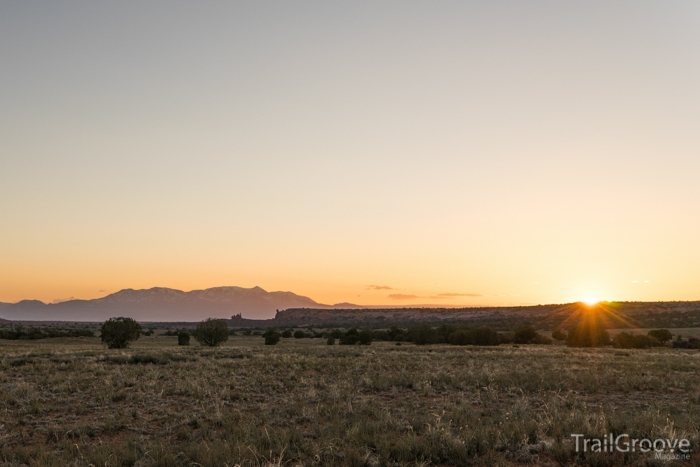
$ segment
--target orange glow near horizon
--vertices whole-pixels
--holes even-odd
[[[93,299],[127,288],[167,287],[186,291],[220,286],[261,287],[268,291],[290,291],[324,304],[349,303],[395,307],[436,306],[508,306],[574,303],[591,294],[599,299],[623,301],[700,301],[699,186],[700,35],[698,2],[560,2],[502,2],[428,3],[319,2],[302,7],[292,2],[218,2],[204,9],[193,2],[180,4],[167,15],[153,2],[95,2],[87,9],[49,1],[38,10],[31,2],[9,2],[0,18],[0,60],[4,70],[0,98],[0,301]]]

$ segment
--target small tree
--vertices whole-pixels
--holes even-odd
[[[284,338],[288,338],[292,337],[292,332],[290,330],[286,330],[282,332],[282,337]]]
[[[190,341],[190,334],[187,332],[182,331],[178,333],[177,338],[178,336],[178,345],[182,346],[186,346],[189,345]]]
[[[335,345],[335,338],[331,336],[330,335],[327,339],[327,345]]]
[[[126,348],[130,342],[136,340],[140,337],[142,329],[140,325],[132,318],[121,317],[111,318],[102,324],[101,329],[101,341],[111,349],[118,348]]]
[[[213,318],[208,318],[198,324],[193,334],[194,338],[202,345],[213,347],[221,344],[227,341],[229,336],[227,325],[224,321]]]
[[[649,331],[647,335],[657,340],[664,345],[672,339],[672,334],[669,330],[665,329],[658,329]]]

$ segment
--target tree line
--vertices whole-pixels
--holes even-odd
[[[496,346],[502,344],[528,345],[532,344],[549,345],[554,340],[564,341],[569,347],[597,347],[613,345],[618,348],[645,348],[670,345],[675,348],[700,348],[700,340],[693,338],[684,339],[679,335],[674,342],[672,333],[665,329],[652,330],[645,335],[636,335],[626,332],[621,332],[611,339],[608,331],[596,322],[581,321],[566,332],[560,329],[553,331],[550,338],[541,334],[532,326],[525,326],[510,332],[500,332],[485,326],[474,327],[445,324],[435,327],[423,324],[405,329],[394,326],[388,329],[360,329],[354,328],[344,331],[337,329],[322,332],[285,329],[280,331],[272,329],[263,332],[254,332],[265,340],[265,345],[276,345],[283,338],[325,338],[328,345],[369,345],[374,341],[386,341],[395,342],[399,345],[404,342],[420,345],[442,344],[484,346]],[[183,331],[165,333],[178,336],[178,345],[189,345],[191,335],[203,346],[218,346],[227,341],[230,335],[236,335],[223,320],[209,318],[199,323],[193,332]],[[146,333],[136,321],[130,318],[119,317],[108,320],[101,327],[101,340],[110,348],[124,348],[144,334],[152,334],[152,330]],[[56,337],[74,337],[78,335],[92,336],[92,331],[82,330],[56,331],[28,330],[0,330],[0,336],[7,332],[23,333],[27,336],[53,333]],[[242,330],[243,335],[252,335],[252,330]]]

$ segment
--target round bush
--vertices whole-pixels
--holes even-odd
[[[101,341],[111,349],[115,349],[126,348],[130,342],[136,340],[140,337],[142,329],[140,325],[132,318],[120,317],[112,318],[101,325]]]
[[[182,346],[186,346],[189,345],[190,341],[190,334],[187,332],[179,332],[177,336],[178,338],[178,345]]]
[[[202,345],[213,347],[221,344],[227,341],[229,336],[227,325],[224,321],[212,318],[208,318],[198,324],[193,334],[194,338]]]
[[[265,345],[275,345],[279,342],[280,338],[280,334],[275,331],[271,331],[265,334]]]
[[[295,339],[296,338],[305,338],[306,336],[307,335],[303,332],[305,331],[298,330],[296,331],[295,331],[293,335]]]
[[[330,335],[327,339],[327,345],[335,345],[335,338],[334,338],[331,336]]]
[[[364,330],[358,333],[358,340],[361,345],[370,345],[373,339],[372,332],[368,330]]]
[[[282,333],[281,337],[286,338],[288,338],[292,337],[292,332],[290,330],[286,330]]]

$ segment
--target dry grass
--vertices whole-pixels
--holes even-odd
[[[375,466],[543,464],[548,465],[654,465],[650,454],[576,454],[569,434],[580,432],[597,438],[610,432],[652,439],[673,436],[697,442],[700,413],[700,352],[668,349],[617,351],[613,349],[569,349],[559,346],[506,346],[487,348],[400,345],[381,342],[366,346],[327,346],[325,339],[283,339],[278,346],[264,346],[262,337],[232,337],[223,348],[178,347],[176,337],[144,337],[126,351],[104,349],[95,338],[0,342],[0,465],[74,466],[195,466],[322,465]]]

